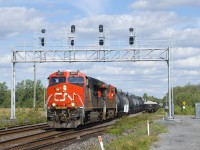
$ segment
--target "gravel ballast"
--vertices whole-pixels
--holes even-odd
[[[168,131],[167,133],[162,133],[164,134],[159,135],[159,141],[153,144],[152,145],[150,149],[151,150],[199,150],[200,148],[200,119],[195,119],[194,116],[175,116],[175,119],[171,120],[159,120],[156,122],[161,123],[167,125]]]

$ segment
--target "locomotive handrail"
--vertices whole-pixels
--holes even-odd
[[[74,93],[73,94],[73,98],[74,100],[74,96],[78,96],[79,100],[81,103],[83,107],[84,108],[85,108],[84,104],[81,98],[78,94]]]

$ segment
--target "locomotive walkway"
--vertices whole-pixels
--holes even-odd
[[[162,120],[158,120],[158,123],[161,123],[167,125],[168,129],[168,132],[160,135],[159,137],[159,141],[153,144],[152,145],[150,149],[151,150],[199,150],[200,148],[200,119],[195,119],[195,117],[193,116],[175,116],[175,119],[173,120],[168,121]]]

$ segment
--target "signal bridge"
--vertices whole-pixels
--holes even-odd
[[[113,62],[142,61],[168,61],[168,49],[170,48],[133,48],[129,47],[131,48],[119,49],[107,49],[97,48],[89,49],[91,48],[78,49],[74,48],[73,50],[13,50],[13,57],[12,62],[15,63],[34,63],[55,62]]]

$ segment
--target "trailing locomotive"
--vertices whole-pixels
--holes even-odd
[[[48,77],[49,83],[47,90],[47,122],[50,127],[57,128],[76,128],[77,126],[114,118],[132,113],[140,112],[144,110],[144,102],[141,97],[138,97],[131,94],[119,91],[112,85],[91,77],[89,77],[79,71],[58,71],[53,73]]]

